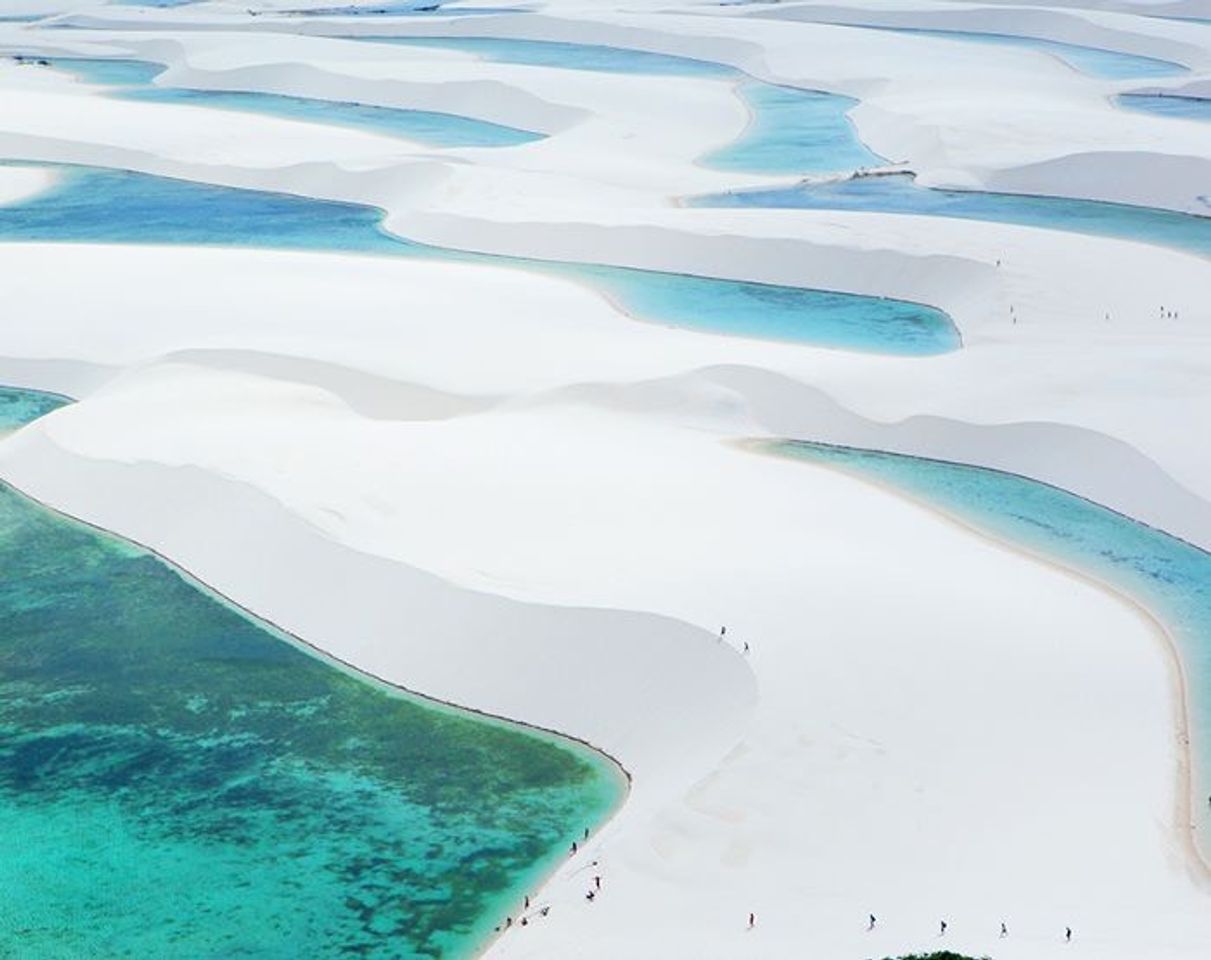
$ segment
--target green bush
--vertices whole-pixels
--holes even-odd
[[[976,958],[972,958],[949,951],[940,951],[927,954],[918,954],[908,955],[897,958],[884,958],[884,960],[976,960]],[[987,956],[981,960],[991,960]]]

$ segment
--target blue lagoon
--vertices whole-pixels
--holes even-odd
[[[843,293],[599,265],[540,261],[467,253],[423,245],[389,234],[380,227],[381,211],[370,207],[260,191],[213,186],[125,171],[90,168],[59,168],[62,177],[57,188],[0,208],[0,239],[55,242],[168,243],[342,251],[499,264],[546,272],[581,282],[614,299],[623,309],[647,320],[722,333],[818,344],[838,348],[913,355],[945,352],[960,346],[957,332],[945,313],[925,305]]]
[[[886,161],[862,145],[847,114],[858,102],[842,96],[750,81],[746,81],[739,87],[751,113],[750,125],[737,141],[705,157],[703,162],[710,167],[743,172],[779,174],[827,173],[880,165]]]
[[[1211,218],[1146,207],[1069,198],[918,187],[911,173],[882,176],[869,176],[699,197],[690,201],[695,205],[721,207],[786,208],[863,211],[923,215],[1008,223],[1132,240],[1173,247],[1206,256],[1211,254]]]
[[[204,90],[155,85],[151,82],[165,69],[162,65],[136,60],[114,59],[51,58],[51,65],[87,82],[116,88],[109,94],[128,100],[192,105],[357,129],[404,138],[435,147],[495,147],[512,146],[544,139],[543,134],[465,116],[440,112],[397,108],[250,91]]]
[[[847,114],[857,102],[844,96],[765,83],[749,77],[728,65],[636,49],[562,42],[491,38],[427,37],[421,38],[361,37],[356,38],[413,47],[431,47],[461,50],[491,61],[606,73],[734,79],[752,118],[748,127],[739,140],[703,158],[703,163],[719,169],[758,173],[792,173],[831,172],[877,165],[885,162],[862,145]]]
[[[1121,106],[1130,110],[1162,116],[1211,122],[1211,99],[1207,99],[1166,94],[1122,94],[1116,98],[1116,102]]]

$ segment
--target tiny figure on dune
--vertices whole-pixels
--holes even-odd
[[[1000,938],[1007,938],[1008,934],[1007,926],[1003,921],[1000,926]]]
[[[586,899],[591,902],[595,900],[595,892],[590,889],[586,895]]]
[[[1071,942],[1072,938],[1072,931],[1071,927],[1066,927],[1065,938],[1065,942]]]
[[[940,931],[939,936],[945,936],[947,929],[947,922],[944,920],[940,920]]]
[[[755,913],[750,912],[748,919],[748,929],[753,929],[755,925]]]
[[[541,908],[540,911],[541,916],[545,917],[549,915],[550,909],[549,905]]]
[[[574,855],[578,852],[578,844],[574,840],[571,844],[571,854]]]
[[[599,875],[595,875],[593,879],[594,879],[595,888],[600,891],[601,885],[601,878]]]
[[[530,898],[527,894],[524,898],[524,908],[528,910],[530,907]]]
[[[874,914],[872,912],[869,916],[868,928],[867,926],[868,931],[873,931],[876,926],[877,920]]]
[[[590,833],[589,827],[585,827],[583,833],[583,837],[586,841],[589,837]]]
[[[743,646],[744,653],[747,654],[750,652],[750,644],[746,641]]]

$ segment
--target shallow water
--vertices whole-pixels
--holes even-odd
[[[919,458],[800,442],[775,443],[773,449],[793,457],[845,470],[861,477],[887,484],[956,517],[995,538],[1017,544],[1112,585],[1148,608],[1165,623],[1178,647],[1186,675],[1196,779],[1194,811],[1204,854],[1211,855],[1207,842],[1208,806],[1201,799],[1211,792],[1211,554],[1181,540],[1090,501],[1048,485],[1003,472]]]
[[[70,74],[83,82],[101,86],[134,87],[150,84],[153,79],[166,70],[163,65],[142,60],[60,57],[47,58],[53,68]]]
[[[124,171],[77,167],[51,167],[62,178],[54,188],[0,208],[0,240],[62,242],[159,243],[320,250],[335,249],[391,253],[403,248],[420,253],[427,249],[394,239],[377,227],[382,215],[373,208],[260,191],[220,187]]]
[[[694,205],[725,207],[778,207],[916,214],[1009,223],[1147,242],[1211,256],[1211,217],[1189,215],[1151,208],[1074,199],[938,189],[918,187],[911,175],[903,174],[804,184],[787,188],[738,192],[694,199]]]
[[[837,95],[808,91],[745,80],[739,89],[750,110],[752,119],[747,130],[732,144],[703,158],[703,163],[714,168],[746,172],[778,174],[827,173],[881,165],[885,160],[867,149],[861,142],[848,118],[848,112],[857,104],[856,100]]]
[[[914,34],[979,44],[1019,47],[1036,50],[1055,56],[1075,69],[1090,76],[1105,79],[1126,79],[1177,75],[1188,72],[1183,65],[1160,59],[1098,48],[1006,34],[918,28],[862,27],[862,29],[877,29],[892,32]]]
[[[511,146],[543,139],[542,134],[460,115],[422,110],[401,109],[258,92],[198,90],[152,85],[151,81],[165,69],[162,65],[140,61],[55,58],[51,64],[89,83],[117,87],[111,95],[131,100],[192,105],[216,109],[224,109],[362,130],[401,137],[434,147],[490,147]]]
[[[13,430],[71,402],[68,398],[55,394],[39,391],[4,386],[0,385],[0,434]]]
[[[550,265],[550,270],[596,284],[634,314],[683,327],[719,333],[901,355],[931,355],[959,347],[958,335],[944,313],[922,305],[896,300],[764,284],[729,281],[589,265]]]
[[[958,335],[946,315],[936,309],[900,301],[796,288],[605,266],[547,262],[461,253],[419,244],[390,235],[380,228],[381,212],[369,207],[266,192],[205,185],[123,171],[62,167],[63,179],[59,187],[0,209],[0,240],[192,244],[316,250],[334,250],[500,264],[544,272],[582,282],[615,299],[624,309],[651,321],[716,332],[803,342],[859,350],[904,354],[932,354],[958,347]]]
[[[565,741],[387,691],[295,647],[275,631],[222,603],[143,550],[51,513],[0,484],[0,825],[12,842],[0,864],[0,951],[24,958],[160,957],[164,958],[453,957],[468,955],[565,854],[570,841],[601,821],[621,798],[624,784],[605,758]]]
[[[843,96],[764,83],[748,77],[727,65],[659,53],[615,47],[561,42],[489,38],[356,38],[407,46],[444,48],[469,52],[489,61],[598,72],[642,75],[729,78],[739,81],[738,89],[753,117],[749,126],[736,142],[703,158],[702,163],[720,169],[758,173],[805,173],[846,171],[861,167],[878,165],[885,161],[864,147],[847,115],[858,101]]]
[[[1128,109],[1160,116],[1207,121],[1211,121],[1211,100],[1172,95],[1122,94],[1115,99],[1120,106]]]

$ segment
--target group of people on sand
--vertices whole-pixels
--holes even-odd
[[[523,911],[518,920],[516,925],[524,927],[528,925],[536,916],[544,918],[548,916],[551,908],[549,904],[544,904],[535,912],[531,910],[531,896],[525,895],[523,905]],[[590,902],[595,900],[601,889],[601,875],[593,875],[593,882],[586,895],[586,899]],[[570,847],[570,855],[575,856],[580,852],[581,844],[590,837],[590,830],[586,827],[580,840],[572,841]],[[513,917],[509,914],[503,924],[499,924],[493,929],[497,932],[503,932],[513,928],[515,924]],[[595,859],[591,864],[595,869],[599,864]]]
[[[1009,932],[1007,924],[1003,920],[1000,924],[999,939],[1004,939],[1009,936]],[[872,913],[868,918],[867,930],[872,931],[876,928],[878,921],[876,916]],[[945,936],[948,929],[948,922],[943,918],[939,923],[939,936]],[[1073,935],[1072,927],[1065,927],[1065,931],[1064,938],[1065,942],[1071,942]],[[750,914],[750,929],[752,925],[752,914]]]
[[[528,926],[531,920],[534,915],[531,911],[531,898],[527,894],[524,899],[523,912],[518,921],[519,926]],[[506,917],[505,923],[496,926],[494,929],[498,932],[502,932],[510,929],[515,925],[511,915]],[[537,915],[543,917],[548,917],[551,908],[549,904],[545,904],[537,909]]]
[[[585,896],[586,901],[591,903],[595,901],[600,892],[602,886],[600,874],[594,874],[591,886],[588,889]],[[574,855],[578,852],[578,844],[574,841],[571,845],[571,854]],[[583,840],[587,840],[589,836],[589,829],[585,828],[583,836]],[[599,864],[598,860],[593,860],[590,865],[596,869]]]

